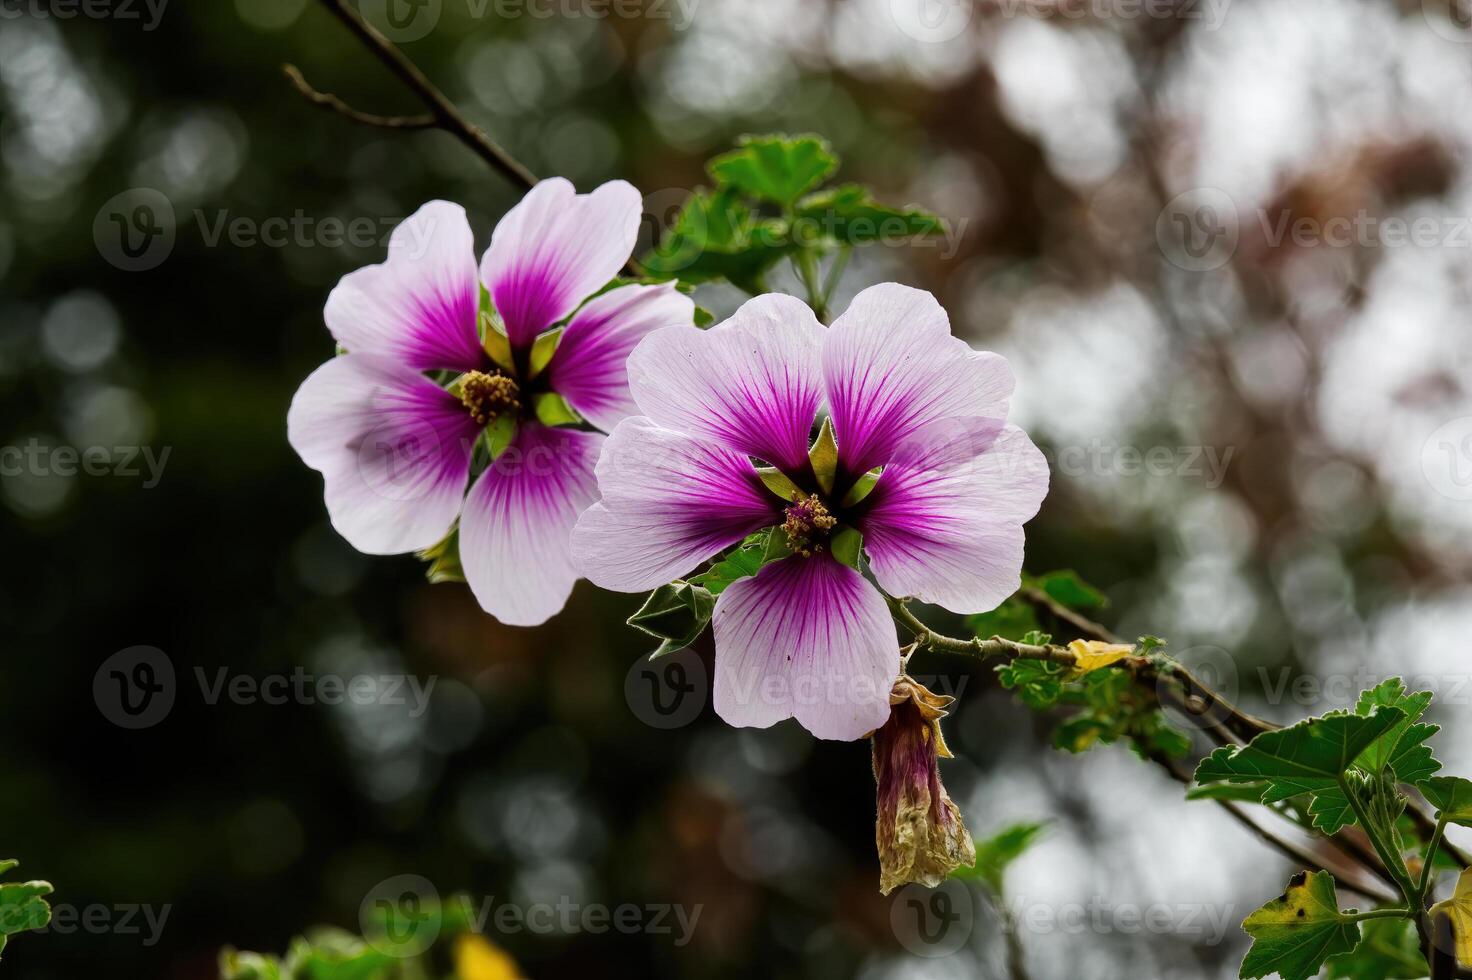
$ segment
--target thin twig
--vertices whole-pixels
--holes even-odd
[[[435,117],[429,113],[411,116],[384,116],[363,112],[354,108],[335,95],[321,92],[312,87],[294,64],[284,64],[283,72],[297,90],[312,103],[362,124],[387,129],[417,129],[436,128],[439,124]]]
[[[332,13],[401,81],[416,95],[429,111],[430,126],[394,126],[390,128],[439,128],[454,136],[505,177],[529,190],[536,182],[536,177],[523,165],[473,124],[469,122],[411,60],[343,0],[321,0],[322,4]],[[359,122],[367,123],[372,119],[407,119],[417,121],[422,117],[376,117],[352,109],[335,97],[325,96],[331,101],[324,103],[311,93],[321,96],[302,79],[297,88],[314,103],[328,106]]]

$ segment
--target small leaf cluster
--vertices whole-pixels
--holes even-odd
[[[753,295],[767,291],[765,275],[782,260],[791,259],[805,279],[814,272],[819,256],[878,241],[902,240],[943,231],[939,217],[917,209],[891,207],[878,202],[868,188],[854,183],[820,187],[837,169],[840,161],[826,141],[814,135],[743,136],[736,149],[710,160],[706,169],[715,186],[694,191],[654,249],[640,259],[643,270],[654,277],[693,283],[724,280]]]
[[[22,882],[0,882],[0,953],[4,950],[11,935],[43,928],[51,921],[51,909],[45,897],[53,892],[52,884],[45,881],[34,880]],[[4,876],[19,865],[16,860],[0,860],[0,876]]]
[[[1243,979],[1279,975],[1285,980],[1308,980],[1327,966],[1329,976],[1373,980],[1428,976],[1428,968],[1415,925],[1433,887],[1436,869],[1459,866],[1439,847],[1446,824],[1472,825],[1472,780],[1435,775],[1441,768],[1427,742],[1439,729],[1420,720],[1433,701],[1430,692],[1408,692],[1398,677],[1363,692],[1352,711],[1335,711],[1259,735],[1246,745],[1219,748],[1201,762],[1195,774],[1199,788],[1190,795],[1261,802],[1329,836],[1352,824],[1361,828],[1401,892],[1405,904],[1363,912],[1340,910],[1333,876],[1327,871],[1296,875],[1284,894],[1247,917],[1242,927],[1255,941],[1240,970]],[[1472,871],[1463,870],[1454,898],[1431,908],[1430,917],[1444,916],[1455,938],[1455,948],[1444,953],[1472,969]],[[1429,843],[1416,838],[1405,815],[1412,786],[1436,809],[1436,830]]]
[[[444,980],[516,980],[523,975],[512,959],[475,930],[469,918],[470,902],[467,896],[453,896],[446,904],[428,910],[434,921],[421,922],[405,939],[392,939],[393,931],[370,925],[371,935],[361,936],[333,927],[320,927],[294,939],[284,957],[225,948],[219,957],[220,980]],[[435,941],[425,950],[401,945],[420,939],[419,929],[434,929]]]
[[[996,668],[999,682],[1033,710],[1047,710],[1062,706],[1077,709],[1055,729],[1054,746],[1075,753],[1126,740],[1141,755],[1175,758],[1190,752],[1190,738],[1169,725],[1152,691],[1142,689],[1127,671],[1105,669],[1128,657],[1153,657],[1163,641],[1145,636],[1131,649],[1103,644],[1080,644],[1073,648],[1078,666],[1072,667],[1046,660],[1019,657]],[[1106,596],[1069,569],[1024,577],[1022,589],[991,612],[968,618],[968,624],[979,638],[995,636],[1034,646],[1047,645],[1053,638],[1040,630],[1033,604],[1020,597],[1025,590],[1039,591],[1060,605],[1083,613],[1107,606]]]

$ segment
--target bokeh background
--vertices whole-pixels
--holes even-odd
[[[0,854],[55,882],[59,905],[107,908],[104,926],[15,939],[0,970],[19,980],[101,975],[166,980],[212,977],[221,945],[277,952],[310,924],[356,925],[374,883],[404,873],[508,903],[678,903],[703,910],[687,946],[660,934],[495,934],[529,977],[1000,978],[998,921],[979,900],[963,946],[948,957],[920,957],[878,893],[868,747],[815,742],[794,726],[736,732],[703,708],[688,726],[658,729],[626,677],[646,647],[622,623],[638,600],[580,586],[564,615],[536,631],[498,627],[459,585],[428,586],[414,559],[359,557],[327,525],[319,481],[286,446],[284,413],[298,382],[333,350],[320,311],[340,275],[383,257],[386,231],[431,197],[465,203],[482,246],[518,192],[447,135],[366,129],[306,104],[281,77],[283,61],[368,112],[417,112],[421,108],[312,0],[117,3],[74,15],[63,1],[0,2],[0,441],[48,450],[0,475]],[[1452,770],[1471,771],[1472,337],[1468,317],[1472,253],[1472,30],[1463,0],[1037,0],[651,0],[644,4],[428,0],[388,25],[414,60],[476,121],[537,173],[632,181],[649,195],[648,236],[703,177],[702,162],[744,132],[817,131],[845,158],[839,175],[947,217],[952,234],[917,247],[875,246],[857,254],[836,305],[867,284],[892,278],[936,291],[963,337],[1011,356],[1020,379],[1014,413],[1054,461],[1054,490],[1028,532],[1030,569],[1076,568],[1113,600],[1102,616],[1125,635],[1154,634],[1248,708],[1281,722],[1346,704],[1366,681],[1401,672],[1438,691],[1439,754]],[[1051,819],[1048,835],[1009,875],[1013,906],[1055,926],[1021,931],[1035,978],[1233,977],[1246,941],[1234,924],[1280,889],[1290,865],[1121,747],[1071,757],[1050,748],[1050,721],[1018,708],[986,671],[938,659],[915,667],[962,696],[943,776],[977,837],[1017,820]],[[436,679],[426,712],[407,706],[207,703],[195,675],[397,674]],[[94,698],[94,676],[109,656],[141,643],[163,650],[178,675],[173,708],[151,728],[119,728]],[[138,249],[120,251],[141,187],[162,197]],[[61,473],[57,447],[106,449],[107,474]],[[156,942],[117,926],[127,905],[169,910]],[[157,480],[119,471],[131,446],[165,461]],[[1165,930],[1128,926],[1152,904],[1170,909]],[[708,286],[700,301],[724,315],[741,294]]]

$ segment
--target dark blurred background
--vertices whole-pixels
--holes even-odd
[[[11,977],[210,978],[221,945],[274,952],[318,922],[356,930],[365,894],[399,873],[511,903],[679,903],[702,911],[687,945],[657,933],[492,933],[529,977],[998,978],[1003,955],[995,918],[980,906],[961,950],[926,958],[878,894],[868,746],[816,742],[789,722],[769,731],[731,731],[704,705],[692,723],[664,730],[630,671],[647,645],[621,624],[638,600],[580,586],[562,616],[535,631],[499,627],[460,585],[427,586],[414,559],[359,557],[327,525],[319,480],[286,446],[285,411],[298,382],[333,351],[320,310],[340,275],[383,257],[388,229],[431,197],[466,204],[481,247],[520,193],[447,135],[366,129],[307,104],[282,78],[282,62],[370,113],[422,109],[315,1],[203,0],[73,7],[64,0],[0,0],[0,394],[3,400],[0,597],[0,855],[57,884],[56,903],[98,924],[14,939],[0,969]],[[384,0],[363,6],[473,120],[540,175],[565,174],[583,189],[622,176],[649,195],[645,242],[703,176],[702,162],[744,132],[817,131],[845,158],[839,177],[946,216],[952,232],[925,245],[861,250],[835,303],[890,278],[935,290],[966,339],[1011,356],[1020,379],[1014,413],[1054,462],[1054,490],[1027,534],[1029,569],[1074,567],[1111,596],[1104,617],[1124,635],[1151,633],[1249,708],[1281,722],[1346,704],[1365,681],[1401,672],[1438,691],[1439,755],[1453,772],[1471,770],[1472,338],[1469,321],[1472,30],[1460,0],[1087,0],[666,0],[614,5],[568,0],[429,0],[383,21]],[[1049,721],[1017,707],[984,671],[941,660],[914,666],[962,699],[943,776],[977,838],[1015,820],[1052,818],[1049,833],[1008,878],[1018,911],[1103,907],[1106,913],[1021,933],[1037,978],[1233,977],[1246,941],[1234,924],[1281,888],[1287,865],[1245,832],[1119,747],[1069,757],[1050,748]],[[225,677],[408,675],[435,685],[423,705],[210,702],[196,672],[212,683]],[[138,645],[175,672],[172,704],[143,728],[108,701],[108,658]],[[1114,911],[1170,908],[1170,929],[1129,929]],[[700,300],[722,316],[742,298],[730,287],[702,287]]]

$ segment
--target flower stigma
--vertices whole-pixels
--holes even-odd
[[[519,389],[514,379],[502,374],[489,374],[478,371],[472,371],[463,376],[460,383],[460,399],[478,424],[487,425],[504,412],[510,411],[514,412],[520,409]]]
[[[806,498],[797,500],[785,509],[785,519],[781,527],[787,537],[788,544],[794,553],[803,557],[811,557],[814,552],[822,550],[822,542],[838,522],[816,494],[809,494]]]

